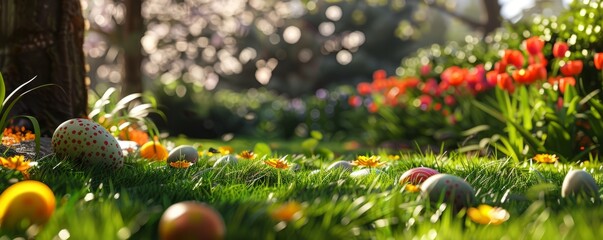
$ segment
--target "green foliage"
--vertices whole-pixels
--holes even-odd
[[[36,136],[35,141],[35,148],[36,154],[39,153],[40,147],[40,141],[39,137],[41,132],[39,125],[35,117],[24,115],[14,116],[9,118],[11,110],[18,101],[20,99],[29,93],[38,89],[57,85],[53,84],[43,84],[27,90],[21,93],[18,92],[23,89],[24,89],[27,85],[35,80],[35,77],[28,81],[22,84],[15,89],[6,97],[6,90],[4,80],[1,73],[0,74],[0,140],[3,135],[3,130],[8,126],[11,119],[18,118],[25,118],[29,120],[32,124],[34,132]]]
[[[48,223],[37,230],[10,236],[43,239],[55,238],[59,233],[67,231],[72,238],[99,239],[156,239],[159,217],[168,206],[181,201],[192,200],[204,202],[216,209],[223,217],[227,228],[227,239],[251,238],[256,239],[274,238],[283,239],[404,238],[442,236],[458,239],[521,238],[537,238],[558,239],[571,238],[592,239],[601,232],[600,208],[592,205],[572,203],[560,198],[560,187],[566,172],[572,168],[588,168],[599,184],[602,177],[600,161],[587,165],[564,164],[538,165],[517,164],[507,159],[468,157],[462,154],[438,155],[427,154],[423,155],[412,154],[388,163],[381,173],[362,178],[350,178],[345,171],[322,171],[313,175],[314,166],[294,171],[274,169],[265,165],[260,161],[243,161],[227,168],[210,169],[212,157],[202,156],[198,163],[187,169],[170,168],[161,163],[129,157],[124,168],[110,172],[103,169],[80,169],[68,162],[52,157],[40,162],[31,172],[32,179],[42,181],[51,187],[57,198],[57,209]],[[405,191],[401,185],[395,183],[404,171],[417,166],[431,167],[441,172],[456,175],[466,179],[476,190],[478,202],[503,207],[509,211],[511,218],[502,225],[479,225],[469,220],[464,212],[453,213],[444,207],[432,205],[418,194]],[[271,212],[283,203],[292,201],[299,202],[303,208],[301,217],[291,221],[282,222],[272,219]],[[9,186],[10,172],[0,172],[0,190]],[[302,163],[306,158],[287,157],[289,162]],[[282,182],[278,185],[278,174]]]
[[[151,137],[159,135],[159,131],[154,122],[149,117],[149,113],[154,113],[163,119],[167,118],[162,112],[158,110],[153,96],[145,96],[140,93],[136,93],[130,94],[120,99],[119,94],[116,88],[110,87],[101,96],[97,94],[91,96],[92,108],[88,116],[92,120],[102,125],[116,136],[119,136],[120,132],[129,127],[133,127],[140,128],[145,131],[148,131]],[[144,98],[149,103],[141,103]]]

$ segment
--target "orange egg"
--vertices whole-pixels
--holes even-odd
[[[159,161],[163,161],[167,159],[168,157],[168,152],[166,148],[160,143],[156,141],[149,141],[141,146],[140,151],[140,156],[146,159]]]
[[[48,186],[41,182],[33,180],[27,180],[12,185],[5,190],[0,196],[0,228],[5,229],[20,229],[27,226],[20,226],[24,223],[41,225],[47,222],[55,210],[56,200],[53,192]]]
[[[184,201],[172,205],[166,209],[161,217],[158,228],[159,239],[164,240],[189,239],[208,240],[219,240],[224,239],[226,231],[225,224],[219,212],[218,212],[210,206],[200,202],[194,201]]]

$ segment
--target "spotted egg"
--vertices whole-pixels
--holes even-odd
[[[475,189],[462,178],[448,174],[437,174],[428,178],[419,186],[423,197],[428,198],[433,203],[441,203],[443,202],[452,205],[454,210],[456,211],[473,205],[475,201]]]
[[[116,138],[111,135],[105,128],[93,121],[81,118],[77,118],[68,120],[59,125],[53,134],[51,143],[53,151],[58,157],[67,158],[78,163],[86,165],[98,165],[115,169],[119,168],[123,166],[123,153]]]
[[[195,163],[197,162],[199,158],[199,154],[197,149],[191,146],[186,145],[182,145],[177,147],[170,151],[168,155],[167,162],[168,164],[172,162],[181,161],[186,161],[191,163]]]
[[[574,198],[583,197],[587,199],[593,199],[598,202],[599,200],[599,188],[596,182],[592,176],[587,172],[583,170],[572,170],[567,173],[562,184],[561,193],[562,198]]]
[[[402,184],[409,183],[414,185],[418,185],[422,183],[427,179],[430,177],[439,173],[437,170],[431,168],[423,167],[417,167],[408,170],[402,174],[402,175],[399,179],[399,183]]]

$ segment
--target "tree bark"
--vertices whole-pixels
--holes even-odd
[[[84,20],[80,0],[58,0],[54,1],[38,0],[0,0],[0,70],[3,74],[6,84],[8,94],[25,82],[36,76],[36,80],[30,85],[26,89],[45,84],[54,84],[60,87],[53,86],[41,88],[30,93],[19,100],[12,110],[13,115],[28,115],[36,117],[42,129],[47,133],[51,134],[58,125],[67,119],[86,116],[87,112],[87,85],[83,50],[84,28]]]
[[[125,96],[132,93],[141,93],[143,89],[141,67],[141,63],[143,58],[142,54],[141,39],[143,35],[144,24],[141,12],[142,4],[142,0],[125,0],[126,12],[123,38],[124,36],[124,73],[122,95]]]

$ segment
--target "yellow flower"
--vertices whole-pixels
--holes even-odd
[[[265,161],[264,160],[265,164],[278,169],[287,169],[289,166],[286,161],[285,161],[281,159],[273,158]]]
[[[510,216],[508,212],[504,209],[499,207],[493,207],[485,204],[481,204],[476,208],[472,207],[468,209],[467,214],[471,220],[477,223],[482,224],[489,224],[498,225],[508,220]]]
[[[410,192],[415,193],[420,191],[420,189],[418,185],[414,185],[409,183],[405,185],[405,187],[406,191]]]
[[[218,150],[221,154],[226,155],[227,155],[234,152],[234,149],[232,147],[228,146],[222,146],[218,148]]]
[[[371,167],[378,167],[384,164],[384,162],[380,162],[378,156],[358,156],[357,159],[352,162],[352,165],[358,166]]]
[[[558,158],[554,153],[553,155],[549,154],[538,154],[531,158],[537,162],[542,163],[553,163],[557,161],[558,159]]]
[[[26,161],[23,155],[15,155],[17,156],[13,156],[6,158],[0,157],[0,161],[2,162],[2,166],[8,169],[11,169],[22,172],[27,171],[30,167],[29,163],[31,162],[27,160]]]
[[[271,212],[271,216],[274,220],[281,221],[289,221],[297,219],[302,216],[302,208],[301,204],[295,201],[291,201],[283,204],[278,207]]]
[[[23,155],[15,155],[17,156],[13,156],[6,158],[0,157],[0,161],[3,167],[9,169],[10,169],[21,172],[22,176],[23,175],[24,179],[29,179],[29,176],[28,171],[30,167],[30,161],[25,159]]]
[[[190,162],[183,160],[179,161],[171,162],[168,164],[172,167],[177,168],[187,168],[191,166],[192,164]]]
[[[237,155],[237,158],[248,159],[248,160],[252,160],[256,158],[256,156],[253,152],[249,151],[242,151],[241,153]]]

